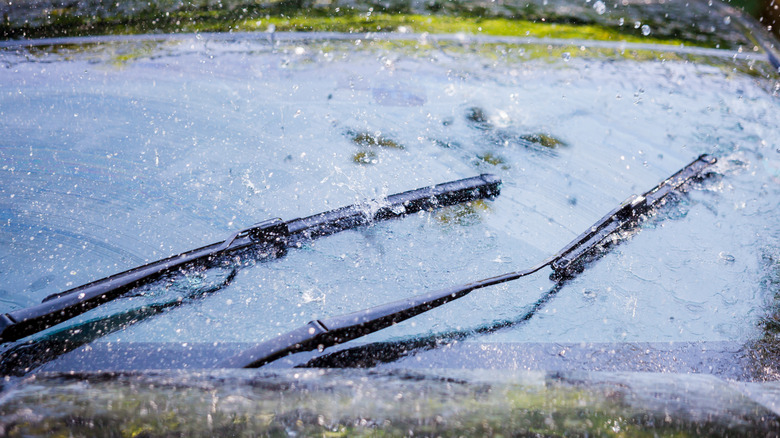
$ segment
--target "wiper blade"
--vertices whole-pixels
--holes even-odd
[[[641,216],[660,204],[664,198],[688,182],[701,176],[706,168],[717,162],[716,158],[706,154],[699,157],[688,165],[644,194],[631,196],[553,256],[530,268],[460,285],[344,315],[312,321],[292,331],[260,344],[223,361],[219,366],[227,368],[248,368],[259,367],[291,354],[334,346],[378,331],[433,309],[464,296],[475,290],[510,281],[532,274],[547,266],[553,268],[552,279],[561,281],[576,275],[584,266],[590,255],[612,235],[635,224]]]
[[[501,179],[489,173],[477,176],[391,195],[386,198],[352,205],[312,216],[285,221],[278,218],[265,221],[234,233],[228,239],[174,256],[125,271],[45,298],[41,304],[0,315],[0,343],[11,342],[41,331],[119,297],[131,289],[155,280],[168,273],[201,264],[213,262],[216,258],[264,246],[280,249],[293,247],[304,241],[376,222],[461,203],[498,196],[500,192]]]

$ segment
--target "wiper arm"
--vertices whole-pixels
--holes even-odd
[[[0,315],[0,343],[11,342],[41,331],[92,309],[104,303],[120,297],[129,290],[159,278],[166,273],[214,261],[218,257],[265,246],[271,249],[282,249],[295,246],[301,242],[379,221],[400,217],[425,210],[429,210],[499,195],[501,180],[494,175],[484,174],[479,176],[445,183],[392,195],[387,198],[348,206],[312,216],[286,221],[277,218],[262,222],[234,233],[228,239],[174,256],[125,271],[45,298],[41,304]]]
[[[553,269],[552,278],[560,281],[573,276],[580,270],[597,247],[606,241],[609,236],[636,223],[642,215],[660,204],[664,198],[687,182],[702,175],[703,171],[717,161],[715,157],[704,154],[649,191],[639,196],[633,195],[550,258],[528,269],[509,273],[401,300],[345,315],[311,321],[304,326],[265,342],[221,362],[220,367],[232,368],[241,367],[248,368],[259,367],[291,354],[334,346],[378,331],[433,309],[464,296],[475,290],[510,281],[532,274],[547,266]]]

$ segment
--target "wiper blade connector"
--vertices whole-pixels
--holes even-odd
[[[385,198],[352,205],[307,217],[284,221],[278,218],[271,219],[233,233],[228,239],[174,256],[125,271],[45,298],[41,304],[0,315],[0,343],[11,342],[41,331],[92,309],[104,303],[120,297],[131,289],[155,280],[167,273],[211,262],[216,258],[265,245],[281,249],[298,246],[301,242],[376,222],[466,202],[495,197],[500,194],[501,179],[489,173],[478,176],[445,183],[391,195]]]
[[[550,265],[556,278],[565,278],[571,276],[582,267],[582,263],[586,256],[607,237],[637,221],[639,217],[659,205],[664,198],[687,182],[701,175],[706,168],[716,163],[717,159],[713,156],[704,154],[676,173],[642,195],[632,195],[611,212],[606,215],[555,255]]]
[[[582,268],[588,256],[614,233],[627,228],[636,223],[641,216],[660,204],[667,195],[681,188],[684,184],[701,176],[708,167],[716,163],[716,158],[705,153],[673,175],[642,195],[633,195],[550,258],[530,268],[436,291],[345,315],[311,321],[305,325],[240,353],[221,362],[219,367],[232,368],[240,367],[249,368],[259,367],[291,354],[334,346],[375,332],[467,295],[474,290],[514,280],[532,274],[549,265],[553,269],[552,279],[560,281],[575,275]]]

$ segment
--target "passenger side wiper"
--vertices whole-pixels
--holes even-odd
[[[699,157],[688,165],[644,194],[630,197],[553,256],[530,268],[445,289],[340,316],[311,321],[303,326],[222,361],[219,366],[229,368],[248,368],[259,367],[291,354],[334,346],[378,331],[462,297],[475,290],[521,278],[534,273],[547,266],[552,268],[552,278],[561,281],[576,275],[595,254],[597,248],[610,242],[610,236],[635,224],[643,214],[660,205],[661,201],[672,192],[681,188],[685,183],[702,175],[703,171],[717,161],[715,157],[706,154]]]
[[[305,241],[371,223],[400,217],[418,212],[496,196],[500,193],[500,179],[493,175],[485,174],[479,176],[445,183],[392,195],[382,199],[352,205],[312,216],[286,221],[277,218],[262,222],[234,233],[228,239],[174,256],[125,271],[45,298],[41,304],[0,315],[0,343],[11,342],[41,331],[88,311],[104,303],[120,297],[131,289],[153,281],[168,273],[189,268],[201,264],[208,264],[223,256],[260,249],[281,250],[294,247]]]

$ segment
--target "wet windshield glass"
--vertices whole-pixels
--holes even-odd
[[[780,125],[780,59],[776,2],[757,21],[719,0],[690,1],[512,0],[486,1],[350,0],[192,1],[15,0],[0,3],[0,341],[0,436],[311,436],[652,435],[775,436],[780,422],[780,300]],[[271,218],[290,220],[358,203],[368,217],[386,205],[383,196],[482,174],[503,181],[500,195],[369,224],[287,247],[266,245],[221,256],[132,289],[124,296],[24,339],[7,339],[10,320],[53,294],[189,250],[216,247],[238,231]],[[605,243],[574,278],[550,277],[550,266],[515,281],[487,287],[384,330],[336,346],[288,355],[257,370],[229,369],[231,359],[313,320],[321,320],[535,266],[561,249],[632,195],[644,193],[703,154],[713,154],[718,163]]]
[[[344,232],[290,250],[282,256],[228,260],[219,267],[171,276],[32,338],[59,342],[61,334],[100,346],[148,344],[228,348],[266,340],[313,319],[338,315],[453,285],[528,267],[553,254],[630,195],[646,191],[704,152],[720,158],[715,173],[642,223],[640,230],[561,288],[548,278],[549,272],[477,292],[464,299],[339,348],[375,358],[368,365],[442,365],[421,353],[445,345],[465,367],[511,367],[498,353],[536,344],[542,356],[559,360],[575,350],[645,346],[654,351],[714,351],[720,355],[701,371],[743,378],[757,377],[754,356],[759,358],[770,327],[780,251],[776,213],[780,199],[780,139],[777,72],[764,58],[717,48],[719,43],[685,50],[650,40],[650,44],[501,40],[464,35],[409,34],[401,31],[388,35],[262,33],[231,36],[206,35],[83,40],[66,44],[6,48],[0,55],[2,66],[2,216],[0,264],[2,312],[30,306],[47,296],[135,266],[225,239],[235,230],[272,217],[291,219],[402,191],[486,172],[503,179],[502,196]],[[653,356],[647,366],[653,371],[676,370],[674,360]],[[546,363],[532,358],[521,366],[535,368]]]
[[[3,96],[5,142],[3,175],[6,192],[3,268],[6,310],[29,305],[48,295],[142,263],[216,241],[238,228],[274,216],[291,219],[365,199],[489,171],[504,179],[503,194],[495,201],[479,202],[335,235],[287,252],[286,256],[241,268],[229,286],[221,286],[236,265],[178,276],[145,287],[137,295],[80,317],[80,322],[177,297],[196,300],[96,341],[197,343],[250,342],[266,339],[309,320],[346,313],[434,289],[529,266],[550,255],[631,194],[647,190],[702,152],[720,156],[720,176],[704,183],[644,224],[644,229],[558,292],[544,275],[493,288],[359,341],[405,340],[429,336],[480,343],[578,343],[727,341],[740,345],[762,336],[758,324],[770,292],[764,279],[776,277],[778,170],[775,82],[724,68],[720,59],[696,63],[677,60],[604,62],[597,49],[448,41],[365,41],[360,38],[214,41],[192,38],[179,41],[112,43],[6,53],[8,94]],[[537,309],[533,303],[552,292],[555,298]]]

